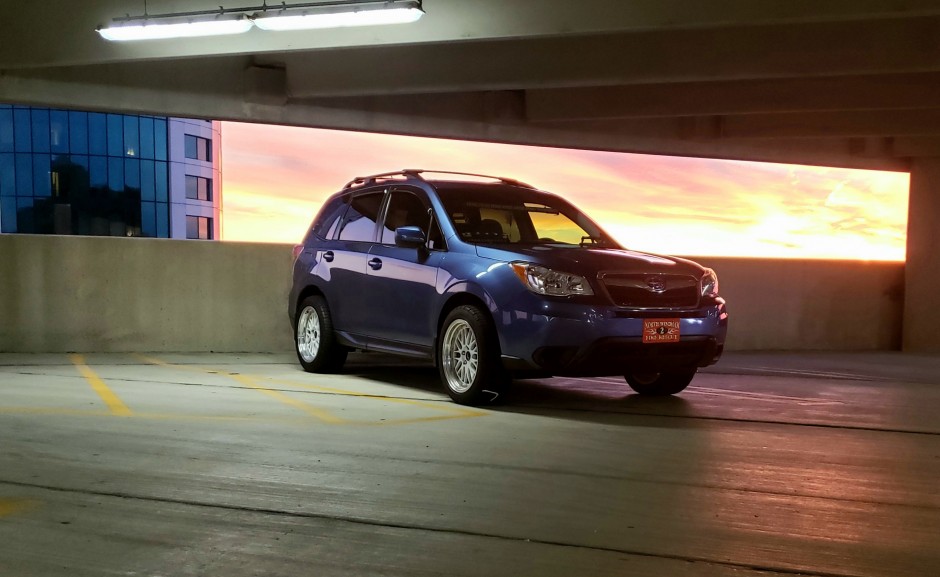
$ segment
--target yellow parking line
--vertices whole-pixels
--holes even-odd
[[[446,403],[405,399],[333,388],[320,385],[314,385],[292,380],[265,377],[264,380],[284,384],[341,395],[359,397],[404,404],[448,412],[457,414],[453,417],[434,417],[433,419],[438,420],[452,418],[485,416],[489,413]]]
[[[70,354],[69,357],[71,361],[82,375],[89,383],[93,389],[102,399],[114,415],[127,416],[132,415],[132,411],[123,402],[85,362],[83,355],[77,354]]]
[[[255,380],[244,375],[226,374],[231,378],[249,387],[265,394],[283,403],[298,409],[318,419],[330,424],[342,424],[344,420],[331,414],[331,413],[290,397],[280,392],[266,388],[256,383]]]
[[[326,411],[290,397],[280,392],[269,389],[260,385],[251,377],[244,375],[212,370],[169,363],[156,358],[135,353],[133,356],[149,364],[170,368],[209,374],[219,374],[229,377],[246,386],[263,393],[283,403],[298,409],[324,422],[331,424],[343,424],[344,420]]]
[[[0,518],[33,509],[39,505],[39,501],[31,499],[5,498],[0,498]]]
[[[209,415],[162,413],[153,413],[135,411],[132,416],[138,419],[190,421],[225,422],[251,422],[304,425],[310,422],[307,417],[298,415],[294,418],[279,417],[275,418],[249,415]],[[0,407],[0,415],[66,416],[89,417],[95,418],[113,416],[110,411],[100,410],[66,409],[42,407]]]
[[[310,384],[293,380],[228,372],[223,370],[169,363],[156,358],[137,353],[131,355],[148,364],[192,372],[207,374],[217,374],[228,377],[248,387],[263,393],[283,403],[298,409],[328,424],[363,425],[377,426],[396,425],[486,416],[487,412],[467,408],[447,403],[398,398]],[[344,419],[336,416],[329,412],[293,398],[281,392],[264,386],[260,381],[290,385],[310,390],[409,405],[450,413],[446,415],[400,419],[377,422]]]

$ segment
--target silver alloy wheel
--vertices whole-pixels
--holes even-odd
[[[456,393],[466,393],[473,384],[479,370],[479,350],[476,336],[468,321],[461,319],[457,319],[448,326],[443,339],[442,352],[442,361],[448,387]]]
[[[316,357],[320,347],[321,325],[319,316],[315,308],[311,306],[307,306],[303,310],[299,318],[297,325],[297,349],[304,361],[308,363],[313,362]]]

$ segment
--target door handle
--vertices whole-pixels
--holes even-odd
[[[332,262],[334,259],[334,255],[333,251],[327,251],[323,253],[322,257],[324,261],[328,262]]]
[[[382,265],[382,261],[378,258],[374,258],[368,261],[368,263],[369,267],[374,270],[378,270],[381,269]]]

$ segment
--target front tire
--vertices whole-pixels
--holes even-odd
[[[337,343],[332,323],[332,318],[325,299],[319,296],[312,296],[303,300],[298,309],[295,326],[295,349],[299,362],[306,372],[329,373],[338,372],[345,362],[349,350]]]
[[[637,372],[625,374],[625,379],[629,386],[636,392],[642,395],[659,396],[674,395],[684,390],[690,383],[696,373],[696,369],[682,371],[656,372]]]
[[[438,366],[441,379],[453,401],[466,405],[481,405],[495,402],[505,389],[509,379],[501,364],[497,336],[487,315],[477,307],[463,304],[451,311],[446,318],[442,327],[443,334],[438,342]]]

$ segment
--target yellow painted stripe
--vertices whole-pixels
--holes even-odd
[[[35,500],[29,499],[0,498],[0,518],[29,510],[38,506],[39,502]]]
[[[318,419],[330,424],[342,424],[344,420],[328,412],[293,398],[280,392],[266,388],[258,384],[251,378],[244,375],[228,374],[229,377],[249,387],[265,394],[283,403],[298,409]]]
[[[460,417],[475,417],[489,415],[486,412],[467,408],[445,402],[420,401],[352,391],[305,383],[299,381],[275,378],[265,378],[265,380],[339,395],[358,397],[409,405],[452,413]]]
[[[344,420],[328,412],[293,398],[280,392],[266,388],[257,383],[255,379],[245,375],[230,373],[225,371],[211,370],[203,368],[182,366],[166,362],[153,357],[135,353],[134,356],[146,363],[159,366],[211,374],[220,374],[228,377],[248,387],[263,393],[283,403],[298,409],[309,415],[329,424],[343,424]]]
[[[132,411],[123,402],[104,382],[85,362],[83,355],[77,354],[72,354],[68,357],[82,375],[89,383],[93,389],[102,399],[114,415],[127,416],[132,415]]]
[[[420,423],[424,422],[487,416],[489,413],[443,402],[425,401],[398,398],[329,387],[292,380],[253,375],[237,374],[221,369],[210,369],[202,367],[172,364],[156,358],[133,352],[132,356],[148,364],[194,372],[223,375],[233,379],[248,387],[264,393],[281,402],[296,408],[327,423],[334,424],[381,426]],[[450,413],[449,415],[386,420],[378,422],[342,419],[328,412],[261,385],[260,380],[288,385],[316,391],[408,405]]]

